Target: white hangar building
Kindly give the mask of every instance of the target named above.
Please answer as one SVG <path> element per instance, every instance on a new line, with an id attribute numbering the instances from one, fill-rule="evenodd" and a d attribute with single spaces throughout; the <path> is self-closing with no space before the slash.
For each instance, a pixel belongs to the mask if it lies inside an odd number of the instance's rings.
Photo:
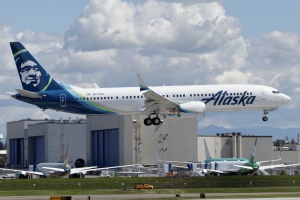
<path id="1" fill-rule="evenodd" d="M 123 165 L 137 163 L 156 164 L 158 159 L 179 160 L 197 160 L 198 156 L 197 143 L 197 119 L 165 119 L 161 125 L 146 127 L 143 123 L 144 117 L 128 115 L 124 116 L 107 116 L 87 115 L 85 120 L 36 120 L 28 119 L 10 122 L 7 123 L 7 145 L 8 151 L 7 162 L 11 165 L 34 165 L 43 162 L 61 162 L 68 153 L 68 162 L 74 162 L 81 158 L 87 166 L 96 165 L 100 167 L 107 166 Z"/>

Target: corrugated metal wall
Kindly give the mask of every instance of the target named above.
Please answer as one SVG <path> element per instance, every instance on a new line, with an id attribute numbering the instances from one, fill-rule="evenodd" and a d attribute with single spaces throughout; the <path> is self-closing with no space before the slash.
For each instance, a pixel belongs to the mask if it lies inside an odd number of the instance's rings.
<path id="1" fill-rule="evenodd" d="M 33 141 L 33 160 L 34 164 L 36 164 L 40 163 L 45 162 L 45 137 L 43 136 L 39 136 L 35 137 L 32 137 Z"/>
<path id="2" fill-rule="evenodd" d="M 92 136 L 92 142 L 91 140 L 92 148 L 92 165 L 96 165 L 99 167 L 105 167 L 121 165 L 119 163 L 119 129 L 108 129 L 106 130 L 96 130 L 91 132 Z"/>

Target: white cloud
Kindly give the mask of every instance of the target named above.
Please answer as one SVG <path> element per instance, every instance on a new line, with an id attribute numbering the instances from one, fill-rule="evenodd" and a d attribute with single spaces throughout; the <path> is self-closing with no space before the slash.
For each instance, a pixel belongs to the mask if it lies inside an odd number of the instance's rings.
<path id="1" fill-rule="evenodd" d="M 241 71 L 233 70 L 231 71 L 227 71 L 220 75 L 216 77 L 217 82 L 220 84 L 245 84 L 250 83 L 253 76 L 253 74 L 249 72 L 243 73 Z"/>
<path id="2" fill-rule="evenodd" d="M 85 8 L 84 12 L 71 26 L 65 35 L 66 47 L 88 51 L 89 50 L 95 50 L 111 48 L 147 48 L 152 47 L 176 50 L 182 52 L 214 50 L 227 41 L 236 38 L 240 31 L 237 20 L 231 17 L 225 16 L 225 12 L 222 6 L 215 2 L 206 3 L 188 4 L 158 1 L 147 1 L 143 4 L 136 5 L 119 0 L 112 0 L 108 2 L 104 1 L 92 1 Z"/>

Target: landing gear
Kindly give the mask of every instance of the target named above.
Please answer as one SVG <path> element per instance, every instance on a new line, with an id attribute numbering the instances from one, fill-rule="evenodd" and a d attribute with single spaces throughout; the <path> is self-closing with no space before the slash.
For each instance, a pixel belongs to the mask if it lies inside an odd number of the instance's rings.
<path id="1" fill-rule="evenodd" d="M 147 126 L 153 125 L 157 125 L 161 124 L 161 121 L 159 117 L 157 116 L 151 119 L 149 115 L 148 117 L 144 119 L 144 124 Z"/>
<path id="2" fill-rule="evenodd" d="M 152 123 L 152 121 L 150 117 L 144 119 L 144 123 L 146 126 L 150 126 Z"/>
<path id="3" fill-rule="evenodd" d="M 267 118 L 268 111 L 266 110 L 264 110 L 264 114 L 262 119 L 264 122 L 268 121 L 268 116 Z"/>

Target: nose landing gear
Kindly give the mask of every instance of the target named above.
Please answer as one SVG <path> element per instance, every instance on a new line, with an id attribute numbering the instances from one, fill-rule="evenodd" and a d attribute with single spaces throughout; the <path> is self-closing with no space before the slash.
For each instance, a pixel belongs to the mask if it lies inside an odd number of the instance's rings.
<path id="1" fill-rule="evenodd" d="M 265 122 L 269 120 L 268 119 L 267 114 L 270 113 L 266 110 L 264 110 L 263 118 L 261 119 Z"/>

